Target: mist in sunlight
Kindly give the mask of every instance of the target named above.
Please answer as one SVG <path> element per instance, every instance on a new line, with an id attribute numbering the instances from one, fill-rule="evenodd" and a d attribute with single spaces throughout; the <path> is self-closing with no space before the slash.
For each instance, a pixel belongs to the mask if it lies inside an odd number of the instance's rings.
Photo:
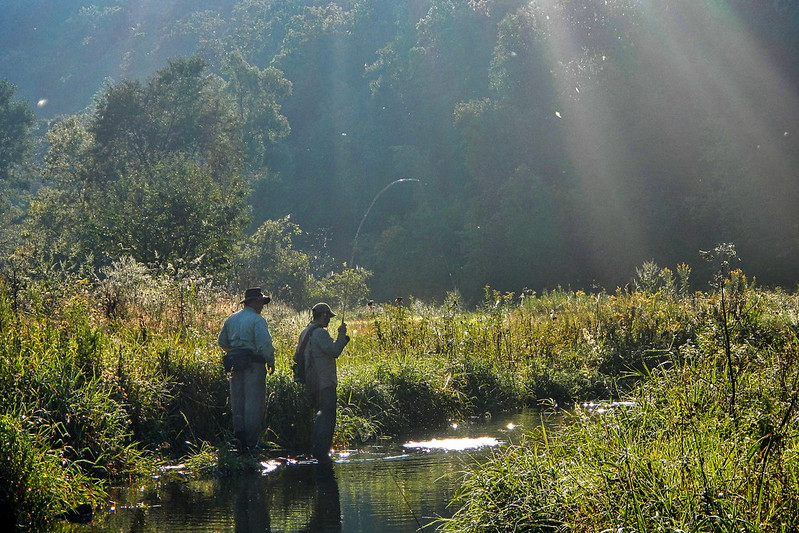
<path id="1" fill-rule="evenodd" d="M 784 182 L 793 179 L 796 157 L 792 127 L 797 121 L 797 93 L 772 55 L 746 27 L 742 16 L 722 1 L 692 2 L 663 2 L 656 0 L 568 3 L 546 0 L 536 3 L 538 23 L 546 26 L 547 43 L 559 100 L 558 121 L 573 176 L 581 191 L 586 261 L 599 273 L 625 270 L 671 246 L 673 240 L 692 239 L 691 227 L 680 222 L 682 210 L 693 210 L 694 219 L 706 220 L 718 241 L 744 241 L 745 235 L 773 231 L 774 239 L 782 239 L 782 246 L 796 246 L 796 199 L 784 193 Z M 661 206 L 663 213 L 652 222 L 651 205 Z"/>

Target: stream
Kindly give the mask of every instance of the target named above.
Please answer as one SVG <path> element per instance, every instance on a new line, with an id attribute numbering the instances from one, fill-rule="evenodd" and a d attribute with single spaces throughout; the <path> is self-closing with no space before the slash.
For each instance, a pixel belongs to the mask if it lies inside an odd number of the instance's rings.
<path id="1" fill-rule="evenodd" d="M 441 524 L 439 519 L 450 517 L 454 510 L 448 507 L 463 472 L 476 463 L 480 463 L 503 445 L 520 442 L 525 431 L 542 424 L 557 424 L 560 418 L 535 409 L 457 424 L 435 433 L 378 446 L 373 444 L 357 450 L 337 451 L 331 468 L 289 459 L 255 461 L 252 474 L 224 478 L 175 480 L 173 476 L 113 489 L 107 507 L 98 511 L 90 524 L 69 526 L 65 531 L 72 533 L 89 532 L 282 532 L 313 531 L 389 533 L 436 530 Z"/>

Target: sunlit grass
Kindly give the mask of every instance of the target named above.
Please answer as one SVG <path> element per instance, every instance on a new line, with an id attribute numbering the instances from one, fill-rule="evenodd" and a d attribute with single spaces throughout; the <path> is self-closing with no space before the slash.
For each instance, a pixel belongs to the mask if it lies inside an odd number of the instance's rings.
<path id="1" fill-rule="evenodd" d="M 574 409 L 571 423 L 549 434 L 543 426 L 529 435 L 526 442 L 497 453 L 493 459 L 467 476 L 457 496 L 455 518 L 444 525 L 450 531 L 522 530 L 553 531 L 793 531 L 799 526 L 799 494 L 796 431 L 798 397 L 794 382 L 799 374 L 797 350 L 796 294 L 755 290 L 740 272 L 733 272 L 725 284 L 730 312 L 725 318 L 719 314 L 717 294 L 708 298 L 693 296 L 685 305 L 694 311 L 678 318 L 688 322 L 692 335 L 670 345 L 668 364 L 639 370 L 636 384 L 626 395 L 632 401 L 607 410 Z M 613 331 L 623 331 L 634 319 L 643 324 L 667 315 L 673 319 L 675 308 L 651 305 L 648 294 L 626 296 L 628 306 L 607 309 L 622 315 L 613 324 Z M 724 319 L 730 329 L 737 394 L 733 396 L 722 329 Z M 637 336 L 647 331 L 639 325 L 635 331 Z"/>
<path id="2" fill-rule="evenodd" d="M 464 517 L 476 506 L 468 497 L 492 490 L 492 470 L 497 468 L 511 499 L 508 504 L 550 524 L 560 521 L 584 528 L 616 527 L 586 516 L 618 515 L 624 524 L 652 523 L 650 509 L 660 517 L 657 528 L 695 514 L 713 489 L 736 495 L 713 504 L 737 514 L 751 511 L 741 500 L 762 506 L 761 516 L 777 516 L 792 505 L 793 486 L 775 475 L 793 479 L 792 415 L 784 425 L 781 416 L 791 412 L 799 319 L 799 298 L 794 294 L 756 289 L 742 272 L 732 272 L 725 284 L 726 316 L 738 386 L 735 415 L 731 416 L 728 372 L 719 293 L 691 293 L 666 269 L 642 269 L 638 288 L 611 293 L 556 290 L 518 295 L 487 290 L 481 307 L 465 310 L 454 293 L 440 306 L 412 300 L 401 306 L 387 304 L 348 310 L 346 319 L 352 340 L 339 360 L 339 417 L 335 438 L 337 448 L 441 428 L 455 420 L 542 404 L 571 408 L 584 400 L 632 398 L 637 406 L 603 414 L 578 412 L 562 435 L 531 435 L 527 445 L 513 448 L 479 475 L 489 486 L 461 494 Z M 158 465 L 183 464 L 193 476 L 226 475 L 253 466 L 232 453 L 227 383 L 215 337 L 222 322 L 237 307 L 237 298 L 206 287 L 180 291 L 164 286 L 173 299 L 151 292 L 126 297 L 124 284 L 116 288 L 114 314 L 94 291 L 106 289 L 78 283 L 57 302 L 42 295 L 29 298 L 27 308 L 14 310 L 6 290 L 0 290 L 0 385 L 2 413 L 17 428 L 32 428 L 19 421 L 29 420 L 48 431 L 29 433 L 32 453 L 45 465 L 51 455 L 78 472 L 68 495 L 38 503 L 40 516 L 48 517 L 103 491 L 108 484 L 153 472 Z M 311 317 L 276 302 L 265 311 L 277 350 L 277 371 L 268 378 L 266 430 L 262 439 L 278 454 L 304 452 L 313 422 L 306 395 L 291 377 L 290 364 L 297 337 Z M 660 501 L 653 501 L 658 486 L 667 488 Z M 585 498 L 582 489 L 596 493 L 596 498 Z M 505 508 L 498 516 L 513 523 Z M 779 510 L 767 505 L 782 500 Z"/>

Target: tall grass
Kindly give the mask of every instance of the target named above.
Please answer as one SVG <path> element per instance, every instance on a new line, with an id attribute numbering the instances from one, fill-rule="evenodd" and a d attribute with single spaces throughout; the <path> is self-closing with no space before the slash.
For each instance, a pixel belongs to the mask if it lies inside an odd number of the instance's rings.
<path id="1" fill-rule="evenodd" d="M 60 438 L 67 433 L 66 428 L 45 419 L 10 413 L 0 414 L 0 506 L 0 521 L 7 526 L 23 525 L 32 529 L 41 529 L 46 527 L 49 518 L 69 512 L 81 504 L 94 504 L 106 496 L 104 490 L 82 470 L 79 464 L 66 458 L 64 447 L 58 445 Z"/>
<path id="2" fill-rule="evenodd" d="M 518 295 L 486 289 L 484 303 L 476 309 L 463 309 L 457 294 L 450 294 L 441 306 L 416 301 L 346 310 L 352 340 L 339 361 L 339 419 L 335 439 L 338 446 L 438 427 L 450 420 L 547 402 L 567 407 L 583 400 L 622 398 L 636 385 L 635 398 L 652 397 L 633 412 L 647 416 L 632 425 L 619 417 L 615 438 L 608 423 L 618 412 L 600 418 L 578 413 L 569 434 L 510 451 L 519 455 L 505 463 L 536 466 L 531 457 L 562 457 L 563 464 L 580 464 L 571 459 L 595 433 L 609 441 L 598 449 L 629 461 L 636 456 L 615 449 L 624 441 L 629 449 L 644 456 L 643 436 L 666 452 L 657 439 L 678 416 L 663 408 L 677 392 L 653 386 L 669 379 L 690 388 L 679 405 L 700 400 L 717 419 L 695 419 L 697 432 L 715 431 L 727 436 L 735 427 L 752 428 L 748 438 L 763 443 L 754 473 L 761 502 L 775 490 L 769 473 L 781 467 L 790 442 L 792 396 L 755 394 L 750 387 L 793 383 L 798 309 L 795 295 L 755 289 L 741 272 L 733 272 L 726 281 L 725 312 L 719 313 L 718 293 L 691 293 L 687 288 L 690 269 L 682 264 L 676 277 L 667 269 L 643 268 L 637 290 L 589 293 L 559 289 Z M 45 520 L 84 500 L 97 501 L 107 484 L 150 472 L 158 463 L 180 459 L 200 473 L 228 473 L 238 466 L 228 451 L 231 436 L 227 381 L 215 337 L 224 318 L 237 308 L 238 295 L 228 295 L 200 276 L 156 274 L 129 260 L 120 260 L 96 278 L 78 269 L 35 271 L 22 283 L 0 283 L 0 415 L 23 438 L 39 463 L 46 465 L 52 456 L 81 475 L 70 475 L 69 492 L 31 506 L 13 496 L 19 489 L 3 488 L 10 509 L 34 509 L 18 514 Z M 290 363 L 298 335 L 311 317 L 275 302 L 265 312 L 277 351 L 277 371 L 269 377 L 265 441 L 282 450 L 305 451 L 313 419 L 303 389 L 291 380 Z M 639 471 L 630 469 L 624 476 L 579 479 L 585 470 L 566 473 L 578 484 L 634 487 L 639 502 L 645 502 Z M 719 360 L 724 351 L 723 320 L 727 322 L 741 413 L 730 419 L 729 368 Z M 757 386 L 745 368 L 769 369 L 770 381 Z M 711 450 L 714 442 L 698 442 L 678 450 Z M 701 456 L 706 475 L 717 459 Z M 576 495 L 575 487 L 554 487 L 540 486 Z M 515 474 L 507 489 L 531 476 Z M 519 487 L 522 496 L 531 500 L 536 492 Z M 760 406 L 759 415 L 742 407 L 753 403 Z M 50 469 L 40 468 L 42 480 L 55 475 Z M 554 524 L 568 515 L 543 516 Z M 671 484 L 675 473 L 662 473 Z M 21 452 L 11 450 L 16 465 Z M 593 506 L 587 498 L 576 506 Z"/>
<path id="3" fill-rule="evenodd" d="M 531 434 L 526 442 L 497 454 L 494 459 L 467 475 L 455 501 L 456 516 L 444 526 L 450 531 L 795 531 L 799 526 L 799 449 L 796 442 L 799 368 L 797 364 L 798 295 L 756 290 L 741 272 L 733 272 L 725 281 L 729 305 L 721 306 L 720 295 L 710 295 L 697 305 L 693 336 L 671 346 L 671 364 L 637 372 L 638 382 L 628 394 L 634 405 L 598 412 L 576 407 L 572 422 L 553 434 L 542 428 Z M 730 388 L 730 353 L 734 366 L 736 389 Z"/>

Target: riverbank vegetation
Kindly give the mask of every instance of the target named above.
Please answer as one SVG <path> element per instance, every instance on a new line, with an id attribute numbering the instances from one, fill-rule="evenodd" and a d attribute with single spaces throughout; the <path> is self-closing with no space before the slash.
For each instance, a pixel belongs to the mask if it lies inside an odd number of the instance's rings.
<path id="1" fill-rule="evenodd" d="M 311 424 L 305 400 L 287 364 L 310 305 L 324 299 L 339 309 L 354 335 L 340 366 L 338 446 L 438 426 L 448 420 L 545 402 L 569 409 L 581 401 L 633 397 L 638 407 L 601 416 L 577 414 L 569 433 L 543 441 L 549 458 L 581 451 L 580 459 L 555 465 L 562 479 L 576 479 L 595 464 L 586 446 L 616 454 L 610 465 L 635 466 L 645 442 L 657 448 L 663 480 L 679 474 L 665 504 L 650 512 L 643 487 L 625 470 L 596 492 L 613 503 L 635 501 L 634 509 L 606 508 L 625 524 L 668 524 L 664 516 L 728 516 L 754 524 L 776 524 L 792 504 L 791 440 L 796 312 L 794 294 L 761 288 L 729 264 L 731 249 L 720 247 L 708 257 L 728 264 L 680 264 L 714 241 L 731 240 L 741 246 L 742 268 L 770 286 L 795 284 L 797 259 L 797 104 L 799 3 L 756 0 L 692 1 L 366 0 L 210 0 L 50 2 L 47 10 L 30 9 L 31 0 L 4 0 L 0 37 L 0 480 L 0 518 L 32 526 L 102 499 L 107 486 L 181 459 L 196 474 L 223 474 L 244 466 L 231 453 L 226 379 L 213 337 L 247 286 L 262 285 L 275 300 L 267 313 L 279 353 L 278 371 L 269 378 L 268 432 L 263 437 L 274 449 L 303 450 Z M 603 522 L 600 505 L 571 487 L 548 524 L 577 529 Z M 733 487 L 714 497 L 712 444 L 733 450 L 723 457 L 749 465 L 723 479 L 755 484 L 757 495 Z M 685 466 L 669 471 L 678 435 L 717 437 L 682 449 Z M 471 523 L 478 502 L 464 492 L 456 524 Z M 514 448 L 519 464 L 545 470 L 533 447 Z M 701 479 L 703 509 L 682 500 Z M 617 421 L 622 429 L 611 444 L 599 440 Z M 638 416 L 661 424 L 626 423 Z"/>
<path id="2" fill-rule="evenodd" d="M 691 312 L 681 317 L 671 316 L 673 331 L 687 334 L 668 348 L 668 356 L 660 365 L 637 369 L 635 384 L 616 407 L 575 406 L 570 422 L 551 434 L 542 427 L 531 433 L 525 442 L 502 451 L 466 477 L 454 502 L 455 517 L 443 528 L 450 531 L 662 531 L 795 531 L 799 526 L 799 449 L 796 443 L 799 364 L 797 357 L 799 322 L 799 296 L 781 291 L 758 290 L 741 272 L 733 271 L 712 294 L 689 296 Z M 601 351 L 609 350 L 609 336 L 596 338 Z M 658 292 L 656 306 L 662 309 L 669 298 Z"/>
<path id="3" fill-rule="evenodd" d="M 521 511 L 519 517 L 485 514 L 506 524 L 542 515 L 542 523 L 592 528 L 601 522 L 599 508 L 629 525 L 631 519 L 680 522 L 670 512 L 693 517 L 731 506 L 738 518 L 751 502 L 760 506 L 764 517 L 785 516 L 793 502 L 791 435 L 796 398 L 793 389 L 799 297 L 783 292 L 760 289 L 740 271 L 728 272 L 711 291 L 691 292 L 687 264 L 672 270 L 648 263 L 638 270 L 633 288 L 591 293 L 561 289 L 516 295 L 486 288 L 484 301 L 477 309 L 465 309 L 455 292 L 437 305 L 411 300 L 342 310 L 353 339 L 340 363 L 338 447 L 440 427 L 451 420 L 544 403 L 570 408 L 586 400 L 636 398 L 637 407 L 598 415 L 575 410 L 574 423 L 560 435 L 532 435 L 528 444 L 511 449 L 465 483 L 454 528 L 476 521 L 474 510 L 487 507 L 480 495 Z M 185 286 L 158 277 L 140 285 L 118 273 L 116 286 L 53 273 L 53 277 L 17 286 L 5 279 L 0 285 L 0 365 L 3 474 L 2 508 L 21 524 L 40 525 L 82 503 L 101 503 L 109 484 L 154 472 L 158 467 L 180 460 L 196 475 L 224 475 L 244 466 L 231 452 L 227 384 L 215 338 L 222 320 L 236 308 L 239 297 L 202 283 Z M 301 453 L 306 445 L 312 419 L 301 388 L 291 380 L 290 359 L 296 338 L 309 317 L 277 302 L 266 311 L 278 354 L 277 372 L 268 378 L 267 441 L 276 453 Z M 145 275 L 146 268 L 128 263 L 124 268 Z M 593 501 L 579 493 L 583 489 L 605 499 Z M 510 501 L 523 493 L 523 502 Z"/>

